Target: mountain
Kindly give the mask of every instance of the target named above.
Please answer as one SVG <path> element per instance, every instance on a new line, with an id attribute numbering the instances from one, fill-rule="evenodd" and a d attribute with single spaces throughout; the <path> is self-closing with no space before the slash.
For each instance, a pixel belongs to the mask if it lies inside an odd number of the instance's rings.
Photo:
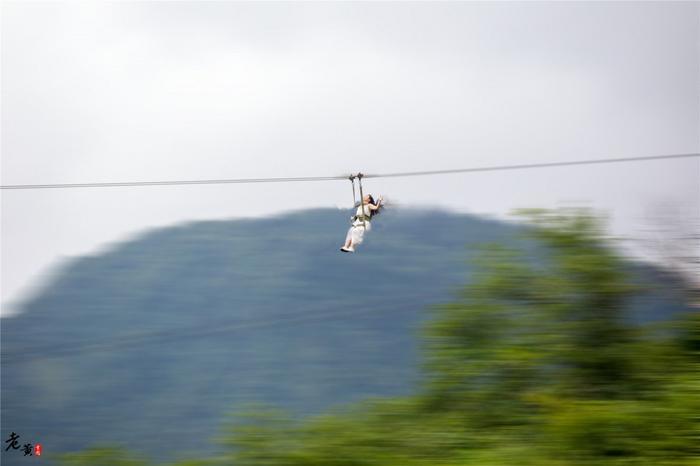
<path id="1" fill-rule="evenodd" d="M 199 222 L 150 231 L 99 254 L 73 260 L 24 305 L 22 314 L 2 320 L 2 433 L 6 440 L 12 431 L 20 435 L 19 443 L 41 443 L 45 453 L 74 451 L 97 443 L 119 444 L 157 459 L 208 454 L 217 447 L 211 443 L 232 409 L 260 401 L 283 407 L 296 415 L 308 415 L 368 397 L 407 394 L 415 388 L 421 367 L 418 332 L 434 304 L 448 301 L 471 276 L 469 261 L 484 243 L 500 243 L 523 249 L 537 258 L 546 254 L 522 236 L 523 228 L 491 220 L 431 210 L 388 210 L 376 219 L 365 243 L 353 255 L 338 252 L 348 224 L 348 214 L 336 210 L 320 209 L 295 212 L 273 218 Z M 671 280 L 651 267 L 629 265 L 636 275 L 656 284 L 644 301 L 636 304 L 631 315 L 638 320 L 664 319 L 683 306 Z M 24 464 L 21 452 L 3 452 L 3 464 Z"/>

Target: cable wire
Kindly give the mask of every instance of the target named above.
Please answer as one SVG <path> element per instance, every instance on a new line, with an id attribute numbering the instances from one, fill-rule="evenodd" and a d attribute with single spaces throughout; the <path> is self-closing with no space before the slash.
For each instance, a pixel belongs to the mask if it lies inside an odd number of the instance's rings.
<path id="1" fill-rule="evenodd" d="M 147 181 L 107 182 L 85 183 L 49 184 L 28 184 L 6 185 L 0 186 L 1 189 L 41 189 L 64 188 L 88 188 L 121 187 L 156 186 L 196 185 L 233 184 L 258 183 L 308 182 L 315 181 L 346 180 L 348 176 L 319 176 L 317 177 L 288 177 L 266 178 L 226 179 L 190 180 Z"/>
<path id="2" fill-rule="evenodd" d="M 228 179 L 139 181 L 44 184 L 25 184 L 1 185 L 0 189 L 9 190 L 58 189 L 65 188 L 96 188 L 119 187 L 162 186 L 232 184 L 306 182 L 348 180 L 348 175 L 333 176 L 289 177 Z M 679 154 L 599 159 L 578 160 L 574 161 L 505 165 L 424 171 L 371 174 L 363 174 L 363 178 L 387 178 L 421 176 L 513 170 L 520 170 L 584 165 L 636 162 L 700 157 L 700 153 Z"/>
<path id="3" fill-rule="evenodd" d="M 561 162 L 552 162 L 512 165 L 507 165 L 454 169 L 413 172 L 388 173 L 380 174 L 365 174 L 364 178 L 380 178 L 399 177 L 422 176 L 476 172 L 531 169 L 568 166 L 631 162 L 674 159 L 700 157 L 700 153 L 687 153 L 683 154 L 660 155 L 652 156 L 599 159 L 582 160 Z"/>

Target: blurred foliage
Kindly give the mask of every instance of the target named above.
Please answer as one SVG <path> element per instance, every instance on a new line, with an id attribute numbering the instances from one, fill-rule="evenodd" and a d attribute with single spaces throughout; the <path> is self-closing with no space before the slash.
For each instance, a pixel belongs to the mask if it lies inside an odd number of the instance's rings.
<path id="1" fill-rule="evenodd" d="M 149 464 L 148 461 L 133 454 L 126 451 L 125 449 L 108 446 L 97 446 L 81 452 L 61 455 L 58 461 L 62 464 L 68 464 L 74 466 L 92 466 L 96 465 L 105 466 L 145 466 Z"/>
<path id="2" fill-rule="evenodd" d="M 303 466 L 438 465 L 528 465 L 549 466 L 572 465 L 700 465 L 700 318 L 697 313 L 675 320 L 664 332 L 653 326 L 637 326 L 624 318 L 625 303 L 645 290 L 629 282 L 622 260 L 602 237 L 599 221 L 583 212 L 567 216 L 559 212 L 529 211 L 524 213 L 533 225 L 529 232 L 547 249 L 547 260 L 534 262 L 521 252 L 492 246 L 478 259 L 478 271 L 453 303 L 435 307 L 435 316 L 422 333 L 425 355 L 424 381 L 416 396 L 372 400 L 312 419 L 295 420 L 281 412 L 259 409 L 245 416 L 237 416 L 220 440 L 227 448 L 221 457 L 181 462 L 177 465 Z M 62 466 L 90 464 L 129 464 L 121 452 L 94 462 L 85 461 L 93 451 L 63 457 Z"/>

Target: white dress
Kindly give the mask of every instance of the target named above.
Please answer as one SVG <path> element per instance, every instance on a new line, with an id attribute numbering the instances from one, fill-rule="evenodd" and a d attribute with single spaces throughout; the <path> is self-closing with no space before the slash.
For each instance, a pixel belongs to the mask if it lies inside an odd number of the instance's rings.
<path id="1" fill-rule="evenodd" d="M 352 246 L 356 246 L 362 243 L 363 239 L 365 233 L 371 230 L 371 224 L 369 220 L 371 213 L 369 205 L 365 205 L 363 206 L 358 206 L 356 213 L 356 218 L 353 222 L 351 227 L 350 227 L 346 236 L 346 242 L 351 239 L 352 243 Z M 364 222 L 361 218 L 364 214 L 365 219 Z"/>

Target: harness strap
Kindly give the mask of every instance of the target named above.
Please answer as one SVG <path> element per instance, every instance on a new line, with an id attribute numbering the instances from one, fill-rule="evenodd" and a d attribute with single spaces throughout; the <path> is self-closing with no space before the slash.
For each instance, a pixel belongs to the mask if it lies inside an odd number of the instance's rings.
<path id="1" fill-rule="evenodd" d="M 352 176 L 349 176 L 349 180 L 350 180 L 352 185 L 353 199 L 353 206 L 357 203 L 356 199 L 355 188 L 354 180 L 355 176 L 354 175 L 350 175 Z"/>
<path id="2" fill-rule="evenodd" d="M 362 172 L 357 174 L 357 175 L 360 194 L 360 204 L 361 212 L 363 213 L 362 217 L 363 227 L 366 231 L 365 219 L 364 210 L 364 199 L 361 180 L 363 176 Z"/>

